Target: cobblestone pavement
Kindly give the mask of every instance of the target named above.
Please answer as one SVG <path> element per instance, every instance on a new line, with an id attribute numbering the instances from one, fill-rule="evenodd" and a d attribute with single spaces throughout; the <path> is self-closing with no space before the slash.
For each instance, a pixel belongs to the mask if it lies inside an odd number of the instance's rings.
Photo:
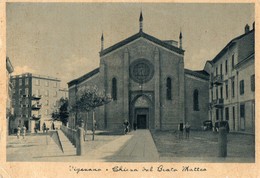
<path id="1" fill-rule="evenodd" d="M 160 161 L 175 161 L 180 162 L 184 160 L 190 161 L 205 162 L 254 162 L 255 152 L 255 139 L 254 135 L 243 134 L 235 133 L 229 133 L 227 136 L 227 158 L 218 158 L 218 134 L 210 131 L 191 131 L 189 139 L 185 139 L 185 131 L 183 136 L 176 131 L 156 131 L 152 133 L 158 151 L 160 156 Z"/>

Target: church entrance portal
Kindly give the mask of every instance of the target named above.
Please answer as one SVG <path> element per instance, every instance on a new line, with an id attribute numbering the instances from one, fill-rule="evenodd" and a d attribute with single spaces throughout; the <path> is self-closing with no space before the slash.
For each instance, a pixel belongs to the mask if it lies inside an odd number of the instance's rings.
<path id="1" fill-rule="evenodd" d="M 149 112 L 148 108 L 138 108 L 136 109 L 135 120 L 137 125 L 137 129 L 148 129 L 149 125 L 148 118 L 149 120 Z"/>
<path id="2" fill-rule="evenodd" d="M 146 129 L 146 115 L 140 114 L 142 115 L 137 115 L 137 128 L 142 129 Z"/>
<path id="3" fill-rule="evenodd" d="M 136 125 L 136 129 L 154 129 L 154 119 L 153 114 L 154 110 L 153 109 L 153 105 L 151 100 L 149 97 L 151 96 L 152 98 L 152 93 L 147 93 L 146 95 L 143 91 L 143 93 L 137 94 L 133 99 L 130 105 L 130 117 L 129 121 L 132 129 L 134 129 Z"/>

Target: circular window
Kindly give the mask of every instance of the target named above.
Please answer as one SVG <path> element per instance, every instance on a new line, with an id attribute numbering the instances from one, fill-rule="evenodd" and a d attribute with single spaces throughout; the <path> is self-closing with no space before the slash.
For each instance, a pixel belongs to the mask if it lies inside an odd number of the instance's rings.
<path id="1" fill-rule="evenodd" d="M 131 63 L 130 68 L 130 74 L 132 79 L 136 82 L 141 83 L 145 83 L 152 79 L 152 78 L 154 74 L 154 68 L 152 63 L 146 59 L 138 59 Z"/>

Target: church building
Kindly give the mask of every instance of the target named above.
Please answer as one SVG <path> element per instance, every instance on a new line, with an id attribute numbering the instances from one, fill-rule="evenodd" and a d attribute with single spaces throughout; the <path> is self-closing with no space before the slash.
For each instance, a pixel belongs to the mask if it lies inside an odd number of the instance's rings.
<path id="1" fill-rule="evenodd" d="M 104 48 L 104 38 L 103 33 L 101 39 L 100 64 L 98 68 L 68 83 L 69 91 L 69 101 L 72 106 L 77 99 L 77 94 L 82 88 L 96 86 L 100 91 L 105 91 L 106 95 L 111 95 L 112 101 L 106 105 L 98 107 L 95 111 L 95 118 L 98 129 L 122 129 L 123 121 L 128 120 L 132 129 L 134 124 L 137 124 L 138 129 L 164 130 L 177 129 L 179 124 L 188 122 L 193 129 L 200 129 L 204 120 L 208 120 L 209 98 L 208 94 L 209 88 L 209 75 L 207 70 L 195 71 L 189 70 L 184 68 L 185 57 L 184 56 L 185 52 L 182 46 L 182 34 L 180 31 L 179 41 L 169 40 L 160 40 L 148 34 L 143 31 L 143 17 L 141 12 L 139 20 L 139 32 L 105 49 Z M 78 115 L 74 113 L 70 113 L 69 126 L 73 128 L 78 124 Z M 86 116 L 88 114 L 84 113 L 80 117 L 87 118 L 88 126 L 92 125 L 92 120 Z"/>

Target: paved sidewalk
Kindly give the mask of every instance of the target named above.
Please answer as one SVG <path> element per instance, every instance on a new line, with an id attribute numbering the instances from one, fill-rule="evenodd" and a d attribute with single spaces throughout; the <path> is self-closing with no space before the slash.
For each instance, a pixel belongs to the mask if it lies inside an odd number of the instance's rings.
<path id="1" fill-rule="evenodd" d="M 132 162 L 130 161 L 139 162 L 153 162 L 158 161 L 159 157 L 158 153 L 150 132 L 149 130 L 138 130 L 132 132 L 127 135 L 126 135 L 107 144 L 103 146 L 96 150 L 92 153 L 89 155 L 100 155 L 100 158 L 104 160 L 102 161 L 121 162 Z"/>
<path id="2" fill-rule="evenodd" d="M 67 152 L 62 153 L 62 152 L 50 137 L 48 137 L 41 135 L 30 136 L 26 137 L 26 140 L 15 140 L 15 137 L 8 138 L 10 142 L 7 148 L 7 161 L 37 161 L 60 162 L 68 161 L 73 162 L 85 162 L 89 161 L 96 162 L 102 161 L 103 162 L 148 162 L 146 161 L 153 162 L 158 161 L 159 157 L 157 150 L 152 138 L 151 134 L 149 130 L 138 130 L 132 132 L 127 135 L 118 136 L 114 139 L 105 144 L 100 146 L 95 149 L 91 148 L 91 144 L 94 144 L 95 141 L 89 141 L 85 142 L 85 156 L 76 156 L 76 150 L 75 152 L 71 149 Z M 26 145 L 29 143 L 34 143 L 31 145 Z M 96 138 L 97 140 L 99 136 L 97 134 Z M 48 142 L 48 145 L 45 144 Z"/>

